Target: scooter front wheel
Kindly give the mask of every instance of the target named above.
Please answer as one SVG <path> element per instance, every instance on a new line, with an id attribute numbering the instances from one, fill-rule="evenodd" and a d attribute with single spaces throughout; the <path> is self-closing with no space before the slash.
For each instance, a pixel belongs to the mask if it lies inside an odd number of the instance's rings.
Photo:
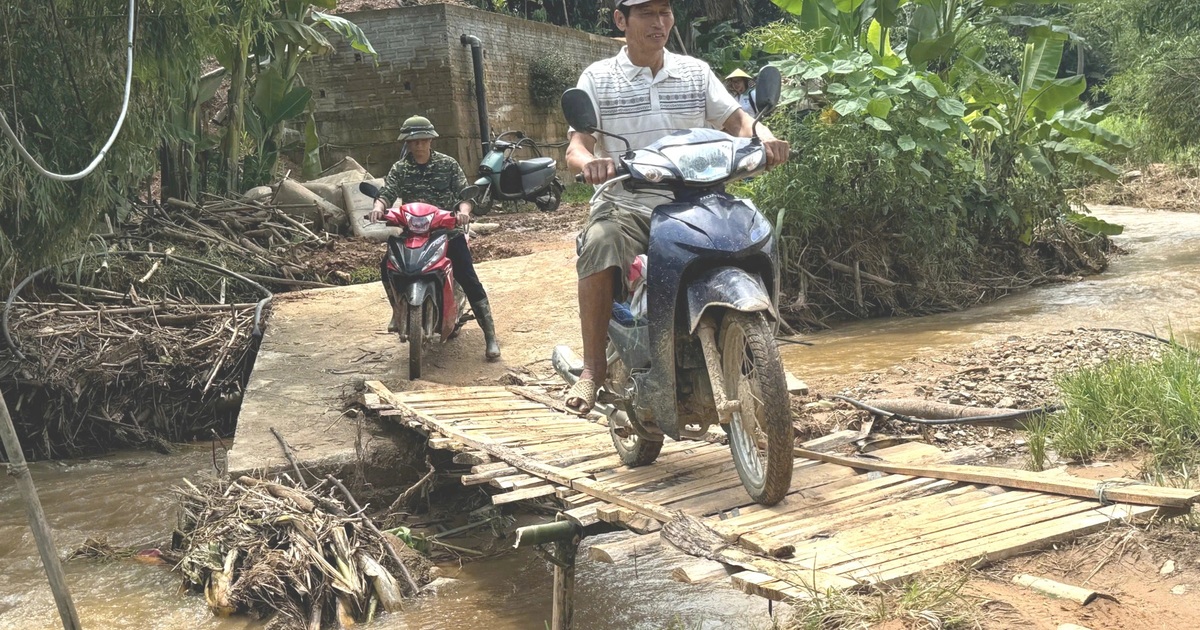
<path id="1" fill-rule="evenodd" d="M 423 305 L 415 306 L 410 304 L 407 309 L 407 325 L 409 349 L 409 380 L 419 379 L 422 371 L 423 349 L 425 341 L 424 322 L 423 316 L 425 309 Z"/>
<path id="2" fill-rule="evenodd" d="M 764 505 L 775 505 L 789 492 L 792 477 L 794 441 L 784 369 L 770 327 L 762 314 L 728 311 L 724 316 L 718 339 L 721 355 L 723 387 L 727 400 L 740 402 L 740 410 L 733 413 L 728 429 L 730 444 L 735 466 L 744 486 L 753 500 Z"/>

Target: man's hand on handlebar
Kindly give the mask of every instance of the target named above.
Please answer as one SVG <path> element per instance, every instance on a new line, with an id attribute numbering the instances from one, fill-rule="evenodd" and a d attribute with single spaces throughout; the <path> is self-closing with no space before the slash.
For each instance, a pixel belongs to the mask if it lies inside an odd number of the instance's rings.
<path id="1" fill-rule="evenodd" d="M 614 161 L 610 158 L 596 158 L 584 164 L 581 175 L 584 182 L 594 185 L 599 185 L 615 177 L 616 173 Z"/>
<path id="2" fill-rule="evenodd" d="M 772 138 L 763 140 L 764 148 L 767 154 L 767 168 L 770 169 L 786 162 L 790 155 L 790 146 L 787 141 Z"/>

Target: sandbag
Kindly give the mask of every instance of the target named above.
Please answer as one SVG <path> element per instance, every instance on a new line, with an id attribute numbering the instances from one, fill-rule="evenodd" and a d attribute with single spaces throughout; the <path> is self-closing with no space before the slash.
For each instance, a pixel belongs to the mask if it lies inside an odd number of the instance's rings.
<path id="1" fill-rule="evenodd" d="M 340 233 L 347 225 L 346 214 L 342 208 L 327 201 L 323 198 L 296 181 L 288 179 L 281 182 L 273 200 L 274 205 L 281 206 L 281 210 L 289 214 L 302 217 L 314 222 L 317 229 L 333 233 Z"/>
<path id="2" fill-rule="evenodd" d="M 371 178 L 369 172 L 357 162 L 354 158 L 348 156 L 321 172 L 318 179 L 341 173 L 357 171 L 363 173 L 367 178 Z"/>
<path id="3" fill-rule="evenodd" d="M 340 190 L 343 196 L 343 205 L 350 232 L 354 236 L 381 243 L 386 242 L 390 236 L 400 236 L 404 230 L 398 227 L 393 227 L 381 222 L 371 223 L 366 217 L 370 212 L 374 203 L 373 199 L 359 192 L 357 183 L 346 183 L 341 186 Z M 377 179 L 366 180 L 378 187 L 383 187 L 383 179 Z"/>
<path id="4" fill-rule="evenodd" d="M 326 201 L 340 209 L 344 209 L 343 205 L 343 199 L 340 188 L 342 184 L 332 184 L 313 181 L 300 184 Z"/>
<path id="5" fill-rule="evenodd" d="M 257 186 L 246 191 L 243 196 L 247 201 L 258 202 L 269 199 L 274 193 L 273 189 L 269 186 Z"/>
<path id="6" fill-rule="evenodd" d="M 321 184 L 335 186 L 335 187 L 344 183 L 355 183 L 372 178 L 370 174 L 364 171 L 359 171 L 355 170 L 338 173 L 320 177 L 316 179 L 310 180 L 309 184 Z"/>

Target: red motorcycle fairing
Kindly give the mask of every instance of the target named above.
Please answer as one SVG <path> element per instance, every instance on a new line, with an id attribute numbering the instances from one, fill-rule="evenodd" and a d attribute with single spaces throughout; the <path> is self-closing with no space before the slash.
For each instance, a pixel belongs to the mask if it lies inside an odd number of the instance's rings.
<path id="1" fill-rule="evenodd" d="M 455 214 L 426 203 L 415 202 L 389 209 L 383 218 L 388 224 L 405 228 L 404 247 L 410 250 L 418 250 L 438 245 L 429 232 L 436 230 L 457 228 L 457 220 Z M 457 302 L 455 298 L 452 263 L 446 255 L 448 240 L 440 242 L 440 251 L 430 264 L 419 271 L 420 275 L 432 275 L 440 279 L 441 293 L 441 319 L 439 331 L 443 343 L 453 333 L 458 321 Z M 386 266 L 390 272 L 404 274 L 390 255 Z"/>

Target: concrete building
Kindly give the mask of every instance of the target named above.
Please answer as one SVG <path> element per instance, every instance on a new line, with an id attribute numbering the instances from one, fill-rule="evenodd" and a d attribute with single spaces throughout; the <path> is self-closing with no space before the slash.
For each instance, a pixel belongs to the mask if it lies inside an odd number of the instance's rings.
<path id="1" fill-rule="evenodd" d="M 562 54 L 577 71 L 594 61 L 615 54 L 622 44 L 615 40 L 575 30 L 454 5 L 438 4 L 342 14 L 361 28 L 378 53 L 378 58 L 352 49 L 346 41 L 335 36 L 336 52 L 310 61 L 300 72 L 306 84 L 313 89 L 318 133 L 323 146 L 322 161 L 326 166 L 349 154 L 380 177 L 399 156 L 401 145 L 396 141 L 403 119 L 416 113 L 429 117 L 441 135 L 434 148 L 457 158 L 470 178 L 474 176 L 482 155 L 471 48 L 460 43 L 462 34 L 477 37 L 483 44 L 486 94 L 491 132 L 521 130 L 542 144 L 565 141 L 567 126 L 558 107 L 534 106 L 530 90 L 530 63 L 552 51 Z M 547 151 L 565 169 L 563 148 Z"/>

